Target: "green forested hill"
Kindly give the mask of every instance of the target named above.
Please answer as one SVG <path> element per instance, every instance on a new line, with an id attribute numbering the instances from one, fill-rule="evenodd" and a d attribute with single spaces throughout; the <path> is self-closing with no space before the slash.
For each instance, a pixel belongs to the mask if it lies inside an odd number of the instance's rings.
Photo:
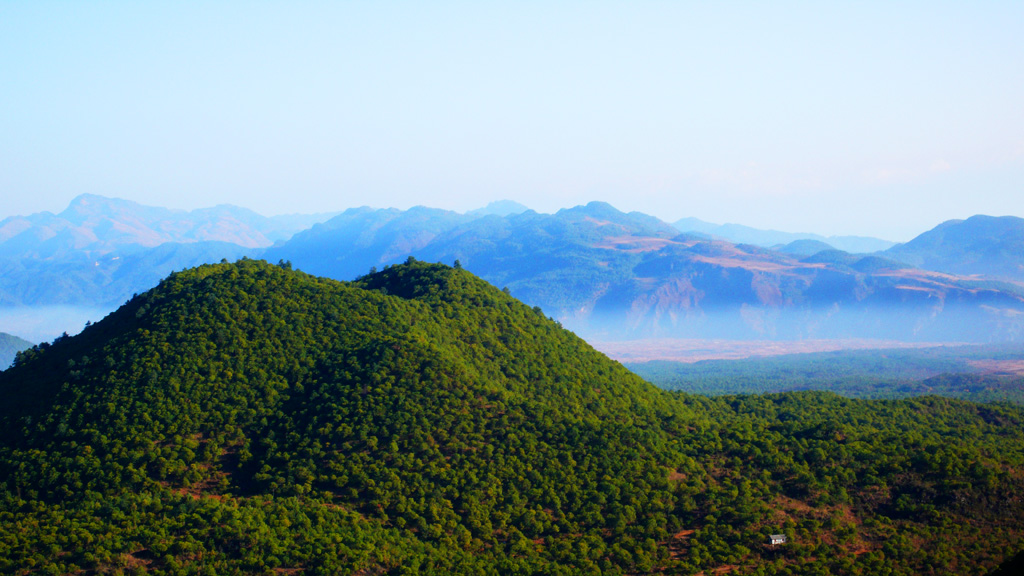
<path id="1" fill-rule="evenodd" d="M 1016 408 L 929 398 L 907 401 L 857 401 L 815 393 L 711 398 L 659 392 L 545 317 L 460 269 L 411 261 L 347 284 L 320 279 L 280 266 L 247 260 L 179 272 L 79 335 L 28 350 L 0 381 L 0 573 L 110 573 L 223 574 L 240 573 L 689 574 L 732 566 L 745 573 L 982 574 L 1021 548 L 1024 531 L 1024 413 Z M 786 547 L 767 547 L 767 535 L 782 532 L 791 538 Z"/>

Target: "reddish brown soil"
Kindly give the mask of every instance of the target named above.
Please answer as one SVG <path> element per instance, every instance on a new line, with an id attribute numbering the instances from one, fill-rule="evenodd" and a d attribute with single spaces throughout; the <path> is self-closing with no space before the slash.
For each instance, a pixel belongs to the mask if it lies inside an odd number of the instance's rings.
<path id="1" fill-rule="evenodd" d="M 986 359 L 984 360 L 974 360 L 968 361 L 968 364 L 986 373 L 1016 375 L 1024 375 L 1024 360 L 996 360 Z"/>

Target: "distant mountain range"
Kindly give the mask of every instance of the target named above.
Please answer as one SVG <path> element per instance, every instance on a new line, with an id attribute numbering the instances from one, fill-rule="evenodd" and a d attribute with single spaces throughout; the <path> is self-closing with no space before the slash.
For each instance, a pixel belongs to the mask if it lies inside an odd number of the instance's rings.
<path id="1" fill-rule="evenodd" d="M 172 271 L 222 259 L 234 259 L 255 253 L 335 214 L 295 215 L 265 217 L 247 209 L 226 205 L 191 211 L 174 210 L 146 206 L 128 201 L 87 194 L 75 198 L 66 210 L 58 214 L 46 212 L 0 220 L 0 305 L 80 304 L 95 305 L 113 305 L 121 302 L 133 293 L 146 290 Z"/>
<path id="2" fill-rule="evenodd" d="M 5 255 L 12 253 L 39 258 L 49 258 L 75 252 L 87 251 L 92 254 L 104 254 L 127 249 L 134 251 L 170 243 L 224 242 L 248 248 L 261 248 L 289 238 L 295 233 L 329 218 L 335 214 L 295 215 L 264 217 L 248 209 L 227 205 L 189 211 L 175 210 L 146 206 L 130 201 L 86 194 L 75 198 L 66 210 L 58 214 L 44 212 L 25 217 L 16 216 L 0 221 L 0 243 Z"/>
<path id="3" fill-rule="evenodd" d="M 672 225 L 680 231 L 704 234 L 714 238 L 740 244 L 750 244 L 762 247 L 774 247 L 788 244 L 801 240 L 814 240 L 828 245 L 832 248 L 855 253 L 864 253 L 880 251 L 895 246 L 894 242 L 871 237 L 853 236 L 824 236 L 807 233 L 795 233 L 758 229 L 738 224 L 713 224 L 694 218 L 683 218 Z"/>
<path id="4" fill-rule="evenodd" d="M 270 261 L 288 260 L 303 271 L 348 280 L 373 268 L 396 263 L 411 255 L 421 260 L 459 263 L 497 286 L 508 287 L 516 297 L 535 305 L 583 335 L 613 340 L 640 337 L 679 337 L 761 339 L 868 337 L 907 340 L 981 341 L 1024 338 L 1024 290 L 912 268 L 882 256 L 852 254 L 830 248 L 807 256 L 684 234 L 658 219 L 639 213 L 622 213 L 608 204 L 597 202 L 547 215 L 530 211 L 505 217 L 491 216 L 476 218 L 436 209 L 418 208 L 407 211 L 354 209 L 263 253 Z"/>
<path id="5" fill-rule="evenodd" d="M 1024 338 L 1024 287 L 1014 282 L 1021 279 L 1021 219 L 980 217 L 944 224 L 909 243 L 867 255 L 836 249 L 836 244 L 860 248 L 885 241 L 867 238 L 825 238 L 757 230 L 775 249 L 717 239 L 704 231 L 680 233 L 679 227 L 640 212 L 624 213 L 601 201 L 544 215 L 509 201 L 464 214 L 420 206 L 408 210 L 353 208 L 334 216 L 291 217 L 289 225 L 232 206 L 186 212 L 151 208 L 124 201 L 84 195 L 59 215 L 45 214 L 0 222 L 0 305 L 80 304 L 113 305 L 152 286 L 169 272 L 204 263 L 248 257 L 290 262 L 303 271 L 346 281 L 412 257 L 427 261 L 456 262 L 584 335 L 605 340 L 658 337 L 753 339 L 872 338 L 913 341 L 986 341 Z M 317 219 L 324 220 L 299 231 L 294 228 Z"/>

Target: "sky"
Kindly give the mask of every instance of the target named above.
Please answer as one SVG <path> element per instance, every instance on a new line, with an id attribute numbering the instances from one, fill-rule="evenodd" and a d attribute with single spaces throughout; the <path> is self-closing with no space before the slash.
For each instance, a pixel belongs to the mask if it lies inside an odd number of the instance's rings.
<path id="1" fill-rule="evenodd" d="M 671 221 L 686 217 L 796 232 L 867 235 L 903 242 L 945 220 L 979 214 L 1024 216 L 1024 2 L 383 2 L 32 2 L 0 2 L 0 217 L 63 210 L 77 194 L 92 193 L 185 210 L 234 203 L 267 215 L 335 211 L 354 206 L 399 207 L 422 205 L 465 211 L 499 199 L 513 199 L 543 213 L 597 200 Z"/>

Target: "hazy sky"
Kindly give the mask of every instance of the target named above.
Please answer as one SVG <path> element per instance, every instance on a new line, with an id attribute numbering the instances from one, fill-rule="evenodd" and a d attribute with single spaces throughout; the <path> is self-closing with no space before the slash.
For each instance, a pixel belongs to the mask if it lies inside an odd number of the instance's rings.
<path id="1" fill-rule="evenodd" d="M 505 197 L 546 212 L 596 199 L 672 221 L 685 216 L 793 231 L 872 235 L 902 241 L 943 221 L 979 213 L 1024 216 L 1024 2 L 773 3 L 599 2 L 329 2 L 118 2 L 0 2 L 0 216 L 62 210 L 73 197 L 87 192 L 189 210 L 229 202 L 268 214 L 331 211 L 359 205 L 407 207 L 420 204 L 464 211 Z"/>

